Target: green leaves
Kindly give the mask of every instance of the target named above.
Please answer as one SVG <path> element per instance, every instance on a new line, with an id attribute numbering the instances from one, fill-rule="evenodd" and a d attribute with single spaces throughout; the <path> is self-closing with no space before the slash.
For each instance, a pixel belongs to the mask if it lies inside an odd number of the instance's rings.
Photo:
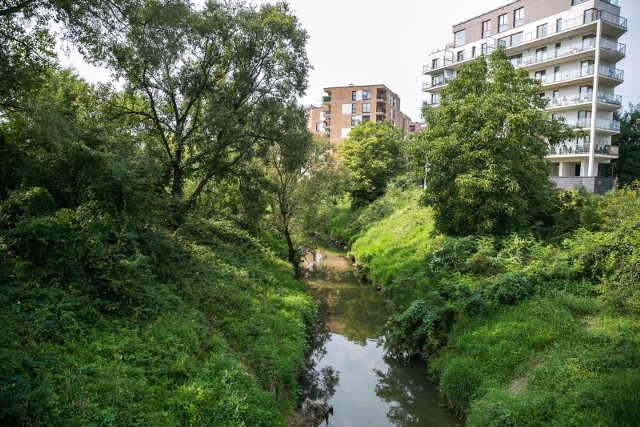
<path id="1" fill-rule="evenodd" d="M 381 122 L 364 122 L 359 124 L 350 132 L 349 136 L 340 147 L 340 155 L 344 164 L 350 172 L 353 180 L 353 186 L 350 191 L 352 199 L 352 206 L 356 208 L 372 201 L 382 195 L 389 179 L 399 174 L 402 170 L 401 146 L 403 139 L 403 131 L 388 121 Z"/>
<path id="2" fill-rule="evenodd" d="M 526 227 L 549 215 L 554 187 L 548 178 L 547 167 L 544 158 L 549 142 L 554 143 L 571 135 L 571 130 L 550 119 L 542 110 L 545 104 L 539 97 L 540 83 L 528 77 L 526 71 L 513 69 L 503 50 L 497 50 L 487 60 L 480 58 L 462 68 L 459 74 L 443 91 L 439 109 L 426 108 L 424 112 L 427 128 L 409 148 L 417 167 L 428 163 L 432 166 L 427 181 L 426 203 L 434 208 L 437 229 L 450 235 L 488 234 L 500 234 Z"/>

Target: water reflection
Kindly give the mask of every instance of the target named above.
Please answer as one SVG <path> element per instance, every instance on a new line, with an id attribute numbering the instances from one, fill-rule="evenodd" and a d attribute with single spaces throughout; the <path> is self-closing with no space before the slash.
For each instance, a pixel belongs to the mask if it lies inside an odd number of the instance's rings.
<path id="1" fill-rule="evenodd" d="M 309 362 L 306 377 L 302 384 L 304 396 L 317 401 L 328 402 L 334 407 L 334 416 L 330 418 L 330 426 L 453 426 L 458 422 L 453 415 L 440 407 L 436 387 L 427 381 L 423 363 L 406 363 L 386 356 L 379 335 L 386 318 L 386 313 L 379 294 L 373 287 L 359 284 L 357 273 L 350 266 L 350 261 L 340 253 L 325 252 L 321 255 L 312 255 L 307 261 L 306 266 L 314 265 L 306 280 L 318 304 L 318 322 L 314 339 L 309 348 Z"/>

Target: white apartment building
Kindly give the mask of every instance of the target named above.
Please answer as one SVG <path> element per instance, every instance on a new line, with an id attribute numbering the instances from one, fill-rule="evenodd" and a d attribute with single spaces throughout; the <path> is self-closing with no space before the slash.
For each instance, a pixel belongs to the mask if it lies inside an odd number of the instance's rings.
<path id="1" fill-rule="evenodd" d="M 611 188 L 614 179 L 610 177 L 599 177 L 599 166 L 617 158 L 617 146 L 611 146 L 611 136 L 620 132 L 620 122 L 613 120 L 613 115 L 622 105 L 622 98 L 615 94 L 615 89 L 623 82 L 624 72 L 617 68 L 617 63 L 625 56 L 626 46 L 618 41 L 627 29 L 627 20 L 620 15 L 619 0 L 518 0 L 453 26 L 453 41 L 444 48 L 430 54 L 422 73 L 428 77 L 421 90 L 429 95 L 423 105 L 438 106 L 440 99 L 440 92 L 457 73 L 460 66 L 481 55 L 489 53 L 498 46 L 504 46 L 514 66 L 523 68 L 542 82 L 543 96 L 549 99 L 548 112 L 555 117 L 564 117 L 567 123 L 576 129 L 576 137 L 559 146 L 551 147 L 547 157 L 552 178 L 560 188 L 574 188 L 582 186 L 592 191 L 601 192 Z"/>

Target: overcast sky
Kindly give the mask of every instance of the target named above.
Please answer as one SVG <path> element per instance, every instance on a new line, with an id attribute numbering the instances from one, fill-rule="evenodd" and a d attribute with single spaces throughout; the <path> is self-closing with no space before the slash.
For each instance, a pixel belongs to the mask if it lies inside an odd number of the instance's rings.
<path id="1" fill-rule="evenodd" d="M 305 105 L 314 104 L 319 106 L 324 87 L 369 84 L 384 84 L 400 96 L 402 110 L 415 121 L 419 120 L 421 103 L 427 97 L 421 91 L 421 85 L 427 78 L 421 74 L 423 65 L 427 63 L 427 55 L 451 41 L 453 25 L 495 8 L 508 4 L 511 0 L 324 0 L 320 2 L 311 0 L 287 0 L 309 34 L 308 55 L 314 68 L 309 74 L 309 87 L 302 101 Z M 640 0 L 620 0 L 621 15 L 629 20 L 627 33 L 619 40 L 627 45 L 627 56 L 617 67 L 625 71 L 625 82 L 617 88 L 617 93 L 622 95 L 625 106 L 630 102 L 640 103 L 640 57 Z M 79 64 L 78 58 L 70 59 L 89 80 L 99 80 L 105 74 L 96 71 L 86 72 Z M 254 0 L 254 3 L 271 2 L 276 0 Z"/>

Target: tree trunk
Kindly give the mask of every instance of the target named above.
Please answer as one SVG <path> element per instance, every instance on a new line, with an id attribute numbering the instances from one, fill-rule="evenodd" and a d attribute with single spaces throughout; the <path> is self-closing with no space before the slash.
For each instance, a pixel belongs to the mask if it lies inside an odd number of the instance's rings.
<path id="1" fill-rule="evenodd" d="M 299 262 L 297 258 L 297 254 L 289 232 L 288 226 L 283 226 L 283 233 L 285 237 L 287 243 L 288 249 L 288 260 L 294 268 L 294 274 L 296 278 L 301 277 L 301 271 Z"/>

